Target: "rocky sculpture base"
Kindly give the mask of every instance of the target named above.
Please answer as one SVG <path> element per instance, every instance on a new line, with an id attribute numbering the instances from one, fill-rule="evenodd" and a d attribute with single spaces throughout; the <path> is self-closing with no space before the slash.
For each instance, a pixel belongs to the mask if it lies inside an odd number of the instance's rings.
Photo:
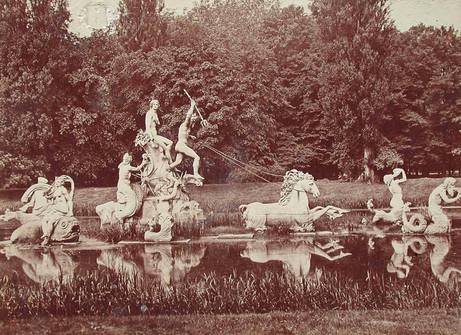
<path id="1" fill-rule="evenodd" d="M 172 228 L 174 224 L 174 220 L 172 216 L 163 214 L 159 214 L 158 220 L 157 224 L 161 227 L 159 231 L 155 231 L 155 225 L 151 224 L 149 226 L 149 230 L 145 232 L 144 237 L 145 241 L 151 241 L 168 242 L 172 240 L 173 238 L 172 232 Z"/>
<path id="2" fill-rule="evenodd" d="M 32 214 L 17 212 L 8 212 L 3 216 L 5 220 L 16 220 L 20 222 L 21 226 L 14 230 L 10 238 L 11 243 L 16 244 L 39 244 L 42 239 L 42 227 L 41 223 L 42 217 Z M 55 226 L 52 234 L 50 240 L 51 243 L 70 243 L 79 241 L 80 233 L 80 226 L 78 220 L 74 216 L 70 217 L 63 217 L 59 219 Z"/>

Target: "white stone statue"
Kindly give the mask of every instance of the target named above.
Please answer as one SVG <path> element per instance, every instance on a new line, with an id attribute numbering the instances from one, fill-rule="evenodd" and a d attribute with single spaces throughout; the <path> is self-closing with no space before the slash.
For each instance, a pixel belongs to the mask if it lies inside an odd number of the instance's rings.
<path id="1" fill-rule="evenodd" d="M 196 202 L 190 200 L 186 186 L 192 184 L 198 186 L 203 186 L 203 178 L 198 175 L 184 174 L 180 175 L 171 167 L 169 153 L 171 141 L 158 135 L 156 129 L 158 122 L 157 110 L 159 105 L 157 100 L 151 100 L 151 107 L 146 116 L 146 131 L 139 130 L 135 140 L 135 145 L 144 148 L 143 163 L 137 167 L 130 166 L 131 156 L 125 155 L 124 160 L 119 166 L 119 181 L 117 187 L 117 202 L 111 202 L 97 206 L 96 211 L 101 219 L 101 225 L 114 222 L 136 223 L 149 226 L 149 230 L 145 233 L 145 239 L 151 241 L 168 241 L 172 239 L 172 228 L 175 223 L 188 223 L 193 224 L 204 221 L 203 212 Z M 192 155 L 191 150 L 187 145 L 187 140 L 190 136 L 190 129 L 194 121 L 193 114 L 195 103 L 191 103 L 191 108 L 179 131 L 178 155 L 176 163 L 179 164 L 182 159 L 184 153 Z M 133 171 L 140 171 L 141 183 L 131 183 L 130 176 Z M 198 171 L 198 161 L 194 161 L 194 172 Z M 161 227 L 160 232 L 155 232 L 154 228 L 159 223 Z M 142 208 L 139 215 L 135 214 Z M 194 156 L 198 156 L 192 151 Z"/>
<path id="2" fill-rule="evenodd" d="M 42 225 L 43 237 L 42 245 L 46 245 L 50 244 L 51 236 L 56 225 L 61 218 L 66 217 L 73 217 L 73 201 L 74 187 L 73 180 L 67 176 L 55 177 L 55 180 L 51 187 L 45 194 L 46 198 L 49 200 L 49 205 L 43 213 Z M 69 193 L 64 185 L 67 180 L 71 183 L 71 190 Z"/>
<path id="3" fill-rule="evenodd" d="M 160 226 L 160 231 L 154 231 L 153 219 L 149 225 L 149 230 L 145 232 L 144 237 L 145 241 L 171 241 L 173 237 L 172 234 L 172 228 L 174 224 L 173 217 L 167 212 L 161 212 L 158 216 L 157 224 L 161 225 Z"/>
<path id="4" fill-rule="evenodd" d="M 388 212 L 381 210 L 374 209 L 372 199 L 369 199 L 367 203 L 367 207 L 374 215 L 371 223 L 376 223 L 380 221 L 390 223 L 396 223 L 400 221 L 403 213 L 404 203 L 403 199 L 402 190 L 400 184 L 406 181 L 407 179 L 406 175 L 404 170 L 400 168 L 393 169 L 393 174 L 384 175 L 383 180 L 392 196 L 390 203 L 391 210 Z"/>
<path id="5" fill-rule="evenodd" d="M 201 180 L 205 179 L 199 174 L 200 158 L 194 150 L 189 147 L 188 142 L 188 138 L 195 139 L 195 137 L 190 134 L 192 128 L 198 118 L 194 113 L 196 104 L 192 98 L 190 101 L 190 107 L 186 114 L 186 117 L 182 124 L 180 125 L 178 133 L 178 140 L 175 146 L 175 149 L 177 153 L 175 161 L 170 165 L 170 169 L 173 169 L 178 166 L 183 161 L 184 155 L 193 158 L 193 176 Z"/>
<path id="6" fill-rule="evenodd" d="M 135 213 L 133 211 L 136 206 L 136 194 L 132 186 L 131 179 L 132 172 L 136 172 L 141 170 L 147 163 L 148 159 L 147 155 L 143 155 L 143 160 L 141 164 L 137 167 L 131 166 L 132 157 L 129 153 L 125 153 L 123 157 L 123 161 L 118 165 L 119 171 L 119 179 L 117 185 L 117 202 L 120 204 L 125 204 L 121 210 L 115 212 L 115 216 L 121 223 L 127 217 L 131 216 Z"/>
<path id="7" fill-rule="evenodd" d="M 431 193 L 429 197 L 428 209 L 429 219 L 428 221 L 422 214 L 416 213 L 411 216 L 409 220 L 406 214 L 410 211 L 409 207 L 410 203 L 405 204 L 402 216 L 402 232 L 407 233 L 438 234 L 451 232 L 451 220 L 443 210 L 442 206 L 443 202 L 448 203 L 452 203 L 461 199 L 461 193 L 455 194 L 456 189 L 455 186 L 456 179 L 449 177 L 444 180 L 442 184 L 436 187 Z"/>
<path id="8" fill-rule="evenodd" d="M 32 208 L 32 214 L 39 215 L 48 207 L 48 200 L 45 196 L 45 193 L 48 192 L 51 186 L 48 184 L 48 180 L 43 177 L 38 177 L 37 183 L 29 187 L 25 192 L 21 198 L 21 202 L 25 204 L 18 210 L 25 213 L 30 208 Z"/>
<path id="9" fill-rule="evenodd" d="M 142 193 L 140 186 L 131 182 L 131 176 L 133 172 L 141 171 L 142 168 L 148 164 L 148 159 L 147 155 L 143 155 L 143 161 L 138 167 L 131 166 L 132 156 L 128 153 L 124 153 L 123 160 L 119 165 L 119 177 L 117 185 L 117 201 L 113 203 L 113 201 L 97 206 L 96 211 L 101 220 L 101 225 L 118 222 L 119 223 L 123 223 L 127 218 L 132 217 L 141 206 L 142 204 Z"/>
<path id="10" fill-rule="evenodd" d="M 286 225 L 293 231 L 314 231 L 313 222 L 326 214 L 331 219 L 338 218 L 349 211 L 331 205 L 324 207 L 318 206 L 311 209 L 309 207 L 308 193 L 312 193 L 314 197 L 318 197 L 320 193 L 312 175 L 295 170 L 290 170 L 285 175 L 281 190 L 281 197 L 278 203 L 266 204 L 256 202 L 245 205 L 241 205 L 239 209 L 247 228 L 259 231 L 265 231 L 268 226 L 277 226 Z"/>
<path id="11" fill-rule="evenodd" d="M 73 206 L 74 184 L 73 180 L 68 176 L 60 176 L 55 178 L 55 180 L 52 185 L 47 184 L 46 178 L 40 178 L 38 183 L 29 187 L 21 198 L 22 202 L 27 203 L 17 211 L 9 211 L 8 209 L 0 219 L 7 220 L 18 220 L 22 225 L 13 232 L 10 238 L 11 243 L 37 243 L 42 239 L 42 245 L 47 245 L 53 242 L 75 242 L 79 240 L 80 228 L 77 220 L 73 215 Z M 70 185 L 70 191 L 65 187 L 66 183 Z M 25 212 L 32 207 L 32 213 Z"/>
<path id="12" fill-rule="evenodd" d="M 436 187 L 431 193 L 429 197 L 428 204 L 428 211 L 431 218 L 434 223 L 440 223 L 445 222 L 449 225 L 450 220 L 442 208 L 442 203 L 444 202 L 447 204 L 453 203 L 461 199 L 461 192 L 455 188 L 456 178 L 449 177 L 444 180 L 442 184 Z M 457 194 L 454 196 L 456 190 Z M 448 225 L 446 229 L 449 229 Z"/>
<path id="13" fill-rule="evenodd" d="M 149 109 L 145 116 L 145 131 L 150 137 L 154 141 L 163 149 L 166 156 L 169 162 L 172 163 L 171 149 L 173 142 L 165 137 L 159 135 L 157 131 L 157 125 L 161 125 L 160 124 L 159 118 L 157 112 L 160 106 L 159 100 L 153 99 L 150 103 Z"/>

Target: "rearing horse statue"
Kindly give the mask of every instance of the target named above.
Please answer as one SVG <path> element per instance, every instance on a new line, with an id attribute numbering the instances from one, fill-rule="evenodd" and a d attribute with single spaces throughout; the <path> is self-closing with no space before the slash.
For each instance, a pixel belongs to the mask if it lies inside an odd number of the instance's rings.
<path id="1" fill-rule="evenodd" d="M 285 174 L 283 183 L 281 189 L 281 196 L 278 203 L 265 204 L 258 202 L 251 203 L 247 205 L 241 205 L 239 209 L 248 229 L 253 229 L 257 231 L 265 231 L 270 226 L 276 226 L 287 225 L 293 231 L 314 231 L 313 222 L 322 216 L 326 214 L 332 219 L 339 217 L 349 211 L 333 206 L 328 206 L 324 207 L 318 206 L 310 210 L 309 205 L 308 193 L 311 193 L 315 198 L 319 196 L 320 192 L 316 184 L 312 175 L 295 170 L 290 170 Z"/>

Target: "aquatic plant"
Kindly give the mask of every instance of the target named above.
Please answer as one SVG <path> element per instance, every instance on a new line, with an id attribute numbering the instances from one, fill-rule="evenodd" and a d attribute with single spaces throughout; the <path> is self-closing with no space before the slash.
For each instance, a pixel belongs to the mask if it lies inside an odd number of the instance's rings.
<path id="1" fill-rule="evenodd" d="M 435 282 L 429 274 L 420 276 L 411 280 L 399 281 L 394 278 L 375 273 L 369 273 L 366 280 L 357 281 L 340 273 L 324 273 L 320 279 L 306 277 L 300 281 L 290 275 L 267 272 L 260 276 L 247 272 L 240 274 L 234 272 L 224 276 L 209 273 L 173 286 L 164 286 L 155 280 L 120 274 L 109 271 L 102 271 L 76 275 L 71 282 L 50 282 L 40 285 L 19 284 L 7 278 L 0 279 L 0 319 L 42 316 L 99 315 L 171 314 L 215 313 L 260 313 L 274 311 L 305 311 L 315 309 L 344 309 L 348 310 L 385 309 L 456 308 L 461 307 L 461 299 L 458 281 L 451 286 Z"/>

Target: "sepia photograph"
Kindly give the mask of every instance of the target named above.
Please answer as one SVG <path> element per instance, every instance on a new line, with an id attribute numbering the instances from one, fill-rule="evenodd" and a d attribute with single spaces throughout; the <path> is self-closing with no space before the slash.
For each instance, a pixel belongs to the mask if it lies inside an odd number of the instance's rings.
<path id="1" fill-rule="evenodd" d="M 0 335 L 40 334 L 123 334 L 352 335 L 461 334 L 461 0 L 0 0 Z"/>

